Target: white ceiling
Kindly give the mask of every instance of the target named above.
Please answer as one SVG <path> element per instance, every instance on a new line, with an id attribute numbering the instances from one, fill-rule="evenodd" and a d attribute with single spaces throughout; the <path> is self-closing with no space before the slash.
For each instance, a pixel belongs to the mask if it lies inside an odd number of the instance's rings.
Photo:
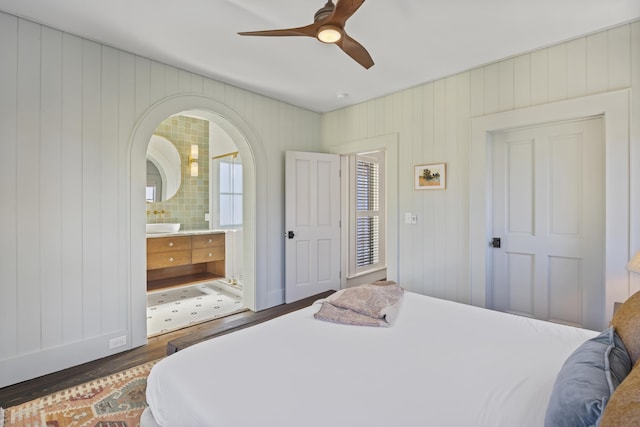
<path id="1" fill-rule="evenodd" d="M 368 49 L 376 64 L 367 71 L 348 57 L 337 46 L 325 45 L 309 37 L 242 37 L 236 32 L 297 27 L 312 23 L 314 14 L 327 0 L 112 0 L 99 2 L 87 0 L 0 0 L 0 10 L 80 36 L 318 112 L 325 112 L 377 97 L 524 52 L 550 45 L 640 18 L 640 0 L 367 0 L 347 23 L 346 31 Z M 348 93 L 346 98 L 338 98 L 337 93 Z"/>

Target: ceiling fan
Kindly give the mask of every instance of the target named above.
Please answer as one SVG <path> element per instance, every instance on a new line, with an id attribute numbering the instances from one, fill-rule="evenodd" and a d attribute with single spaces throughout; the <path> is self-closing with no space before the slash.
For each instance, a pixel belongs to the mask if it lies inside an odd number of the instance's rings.
<path id="1" fill-rule="evenodd" d="M 372 58 L 364 47 L 346 33 L 345 28 L 346 21 L 351 17 L 364 2 L 366 0 L 336 0 L 335 6 L 332 0 L 328 0 L 326 4 L 314 14 L 314 23 L 301 27 L 285 29 L 244 32 L 239 32 L 240 35 L 257 36 L 304 36 L 313 37 L 324 43 L 335 44 L 340 47 L 343 51 L 362 66 L 367 69 L 374 65 Z"/>

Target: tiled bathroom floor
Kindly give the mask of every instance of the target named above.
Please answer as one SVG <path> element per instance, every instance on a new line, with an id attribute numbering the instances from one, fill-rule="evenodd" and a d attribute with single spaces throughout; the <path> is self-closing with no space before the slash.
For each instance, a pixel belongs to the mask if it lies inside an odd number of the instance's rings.
<path id="1" fill-rule="evenodd" d="M 236 313 L 245 310 L 242 304 L 242 297 L 215 287 L 215 282 L 205 282 L 174 289 L 154 291 L 147 294 L 147 333 L 149 337 L 158 335 L 206 321 Z"/>

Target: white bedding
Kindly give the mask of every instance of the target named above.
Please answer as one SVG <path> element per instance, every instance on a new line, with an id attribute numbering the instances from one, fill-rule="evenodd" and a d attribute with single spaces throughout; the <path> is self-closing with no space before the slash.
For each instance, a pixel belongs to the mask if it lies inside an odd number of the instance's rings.
<path id="1" fill-rule="evenodd" d="M 325 322 L 312 318 L 318 304 L 268 322 L 192 346 L 166 358 L 154 366 L 148 379 L 147 400 L 150 406 L 143 417 L 141 426 L 245 427 L 384 426 L 493 427 L 542 427 L 549 396 L 558 371 L 571 352 L 596 332 L 515 316 L 406 292 L 395 325 L 389 328 L 349 326 Z"/>

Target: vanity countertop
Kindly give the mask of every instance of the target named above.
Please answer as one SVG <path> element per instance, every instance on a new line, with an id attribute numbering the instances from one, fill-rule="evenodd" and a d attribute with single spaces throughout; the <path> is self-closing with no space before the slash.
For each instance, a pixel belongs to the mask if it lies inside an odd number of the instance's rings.
<path id="1" fill-rule="evenodd" d="M 175 236 L 187 236 L 205 234 L 224 234 L 226 230 L 215 230 L 206 229 L 202 230 L 181 230 L 177 232 L 173 233 L 158 233 L 146 234 L 146 238 L 174 237 Z"/>

